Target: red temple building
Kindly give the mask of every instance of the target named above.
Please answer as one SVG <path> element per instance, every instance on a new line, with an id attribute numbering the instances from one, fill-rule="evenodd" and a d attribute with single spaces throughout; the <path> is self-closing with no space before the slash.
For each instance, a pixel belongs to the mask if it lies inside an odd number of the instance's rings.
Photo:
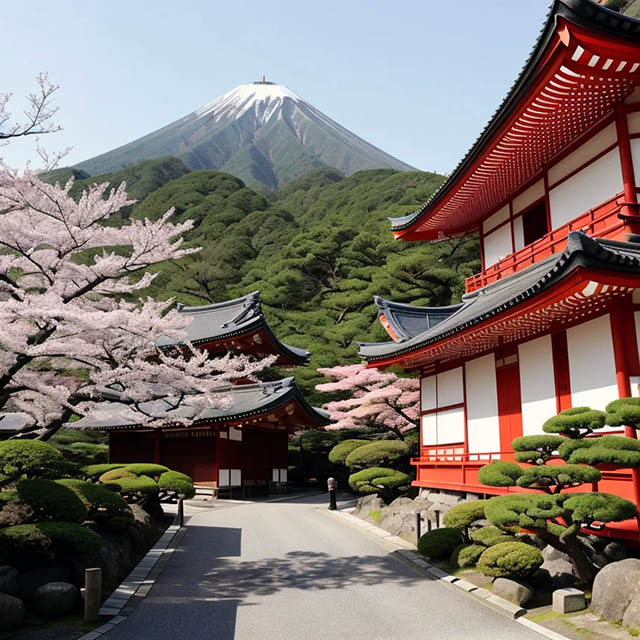
<path id="1" fill-rule="evenodd" d="M 229 385 L 220 391 L 230 396 L 231 406 L 227 409 L 208 409 L 196 415 L 192 409 L 183 406 L 173 412 L 182 419 L 159 428 L 144 427 L 124 418 L 114 418 L 113 404 L 103 404 L 88 416 L 74 423 L 75 427 L 103 430 L 109 432 L 110 462 L 153 461 L 190 475 L 195 482 L 216 484 L 220 487 L 258 488 L 287 481 L 288 457 L 288 435 L 300 429 L 320 428 L 330 423 L 327 413 L 308 405 L 291 377 L 276 381 Z M 186 328 L 188 340 L 194 345 L 215 355 L 230 352 L 250 354 L 260 357 L 271 354 L 279 356 L 275 364 L 286 366 L 308 363 L 310 353 L 280 342 L 269 328 L 260 305 L 258 291 L 239 299 L 200 307 L 181 307 L 181 312 L 191 314 L 195 320 Z M 151 413 L 163 409 L 161 400 L 142 404 L 140 410 Z M 117 391 L 113 399 L 117 403 Z"/>
<path id="2" fill-rule="evenodd" d="M 477 232 L 480 237 L 482 272 L 467 279 L 462 303 L 444 308 L 423 308 L 376 299 L 380 319 L 393 342 L 361 345 L 360 353 L 370 367 L 402 366 L 421 375 L 421 455 L 414 460 L 417 487 L 491 495 L 515 489 L 483 486 L 477 479 L 478 469 L 492 459 L 513 459 L 512 438 L 541 433 L 544 420 L 562 410 L 585 405 L 602 410 L 614 398 L 640 395 L 640 213 L 637 202 L 640 185 L 640 22 L 604 8 L 590 0 L 555 0 L 544 28 L 522 72 L 484 131 L 446 182 L 425 205 L 411 215 L 391 220 L 394 236 L 405 241 L 434 241 Z M 604 471 L 598 489 L 638 501 L 640 488 L 636 470 Z M 624 433 L 624 429 L 607 428 L 609 433 Z"/>

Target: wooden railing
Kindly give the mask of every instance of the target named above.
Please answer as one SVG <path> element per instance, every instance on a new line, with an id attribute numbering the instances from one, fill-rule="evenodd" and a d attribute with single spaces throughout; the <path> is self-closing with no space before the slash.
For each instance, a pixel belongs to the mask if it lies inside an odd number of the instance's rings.
<path id="1" fill-rule="evenodd" d="M 596 237 L 614 239 L 622 239 L 624 222 L 617 216 L 624 204 L 624 194 L 620 193 L 570 222 L 555 229 L 524 248 L 511 254 L 477 274 L 466 279 L 465 284 L 467 293 L 478 289 L 507 276 L 524 269 L 556 253 L 562 252 L 566 247 L 567 237 L 571 231 L 581 231 Z"/>

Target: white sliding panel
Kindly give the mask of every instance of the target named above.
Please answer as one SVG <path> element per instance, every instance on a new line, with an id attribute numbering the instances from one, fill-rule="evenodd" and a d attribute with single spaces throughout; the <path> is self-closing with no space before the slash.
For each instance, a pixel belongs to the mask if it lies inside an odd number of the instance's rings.
<path id="1" fill-rule="evenodd" d="M 219 474 L 219 486 L 224 487 L 229 486 L 230 482 L 230 469 L 219 469 L 218 476 Z"/>
<path id="2" fill-rule="evenodd" d="M 457 368 L 437 374 L 437 405 L 439 408 L 463 403 L 464 399 L 463 390 L 463 371 L 461 366 Z"/>
<path id="3" fill-rule="evenodd" d="M 567 335 L 572 403 L 573 407 L 584 406 L 602 410 L 610 402 L 619 397 L 618 391 L 610 322 L 610 316 L 607 314 L 574 327 L 567 330 Z"/>
<path id="4" fill-rule="evenodd" d="M 422 446 L 429 446 L 437 444 L 437 424 L 436 413 L 432 413 L 421 416 Z"/>
<path id="5" fill-rule="evenodd" d="M 549 418 L 555 415 L 557 410 L 551 335 L 547 335 L 519 345 L 518 350 L 522 408 L 523 435 L 543 434 L 542 424 Z"/>
<path id="6" fill-rule="evenodd" d="M 437 408 L 436 389 L 436 375 L 421 378 L 420 384 L 421 392 L 421 410 L 426 411 Z"/>
<path id="7" fill-rule="evenodd" d="M 439 412 L 437 415 L 437 444 L 441 444 L 464 443 L 464 408 L 460 408 Z"/>
<path id="8" fill-rule="evenodd" d="M 484 264 L 485 268 L 489 267 L 513 252 L 511 234 L 510 224 L 506 224 L 495 231 L 487 235 L 482 238 L 484 258 Z"/>
<path id="9" fill-rule="evenodd" d="M 233 487 L 241 486 L 241 470 L 239 469 L 231 469 L 230 474 L 230 482 Z"/>
<path id="10" fill-rule="evenodd" d="M 468 444 L 468 452 L 495 452 L 500 451 L 500 440 L 495 365 L 495 359 L 493 353 L 465 363 L 465 370 L 467 418 Z"/>

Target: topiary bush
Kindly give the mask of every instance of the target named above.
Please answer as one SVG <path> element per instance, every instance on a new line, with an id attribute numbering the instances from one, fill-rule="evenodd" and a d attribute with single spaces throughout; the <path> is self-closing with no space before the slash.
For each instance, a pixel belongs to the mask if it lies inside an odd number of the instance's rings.
<path id="1" fill-rule="evenodd" d="M 109 481 L 109 486 L 113 485 L 121 494 L 136 494 L 149 495 L 158 492 L 158 484 L 153 480 L 147 476 L 142 476 L 124 477 L 114 480 Z"/>
<path id="2" fill-rule="evenodd" d="M 87 508 L 74 492 L 68 488 L 51 480 L 43 479 L 28 479 L 20 482 L 17 486 L 17 491 L 21 501 L 28 505 L 32 510 L 36 520 L 46 520 L 65 521 L 79 523 L 85 520 L 88 514 Z"/>
<path id="3" fill-rule="evenodd" d="M 535 435 L 531 436 L 525 436 L 517 438 L 512 441 L 512 446 L 515 452 L 515 460 L 519 462 L 528 462 L 534 464 L 543 464 L 552 457 L 559 448 L 567 439 L 560 436 L 546 435 Z"/>
<path id="4" fill-rule="evenodd" d="M 443 520 L 444 527 L 459 529 L 465 529 L 473 524 L 476 521 L 485 518 L 484 509 L 487 500 L 476 500 L 457 505 L 448 510 L 444 515 Z"/>
<path id="5" fill-rule="evenodd" d="M 435 529 L 422 535 L 418 542 L 418 552 L 422 555 L 428 558 L 441 558 L 450 557 L 456 548 L 464 543 L 463 535 L 458 529 L 448 528 Z"/>
<path id="6" fill-rule="evenodd" d="M 561 433 L 566 435 L 571 438 L 581 438 L 605 426 L 606 415 L 603 411 L 594 410 L 588 407 L 576 407 L 563 411 L 544 422 L 542 429 L 547 433 Z"/>
<path id="7" fill-rule="evenodd" d="M 134 523 L 133 512 L 127 503 L 119 494 L 104 487 L 93 483 L 76 479 L 61 479 L 56 482 L 73 491 L 83 503 L 88 512 L 87 518 L 95 523 L 101 528 L 116 531 L 125 529 Z"/>
<path id="8" fill-rule="evenodd" d="M 517 480 L 517 485 L 522 487 L 543 488 L 559 485 L 565 487 L 578 486 L 584 483 L 596 483 L 600 481 L 601 477 L 600 471 L 592 467 L 580 465 L 566 464 L 552 466 L 548 465 L 527 467 L 521 470 L 521 474 Z"/>
<path id="9" fill-rule="evenodd" d="M 478 472 L 478 480 L 482 483 L 491 486 L 514 486 L 519 478 L 523 473 L 523 469 L 516 463 L 508 461 L 494 461 L 480 468 Z"/>
<path id="10" fill-rule="evenodd" d="M 503 530 L 495 526 L 487 526 L 478 529 L 472 532 L 470 538 L 471 536 L 472 541 L 484 547 L 490 547 L 504 542 L 515 541 L 515 538 L 511 535 Z"/>
<path id="11" fill-rule="evenodd" d="M 385 493 L 402 487 L 409 486 L 411 482 L 411 477 L 407 474 L 389 468 L 373 467 L 352 474 L 349 478 L 349 484 L 352 489 L 364 494 Z"/>
<path id="12" fill-rule="evenodd" d="M 119 467 L 108 471 L 100 475 L 98 479 L 100 483 L 107 484 L 113 481 L 118 480 L 124 478 L 133 478 L 137 476 L 123 467 Z"/>
<path id="13" fill-rule="evenodd" d="M 38 564 L 43 558 L 52 557 L 60 558 L 90 556 L 97 552 L 103 544 L 103 540 L 97 533 L 76 523 L 64 522 L 40 522 L 42 523 L 17 525 L 0 529 L 0 558 L 5 562 L 11 559 L 12 564 Z"/>
<path id="14" fill-rule="evenodd" d="M 57 447 L 63 455 L 67 459 L 74 463 L 82 465 L 103 464 L 108 462 L 109 449 L 108 445 L 102 444 L 83 442 L 75 442 L 67 445 L 60 445 Z"/>
<path id="15" fill-rule="evenodd" d="M 128 464 L 123 468 L 127 471 L 137 476 L 147 476 L 151 478 L 159 477 L 164 473 L 170 470 L 168 467 L 158 464 L 150 463 L 131 463 L 133 464 Z"/>
<path id="16" fill-rule="evenodd" d="M 481 555 L 485 551 L 486 547 L 478 544 L 462 544 L 455 548 L 451 556 L 451 563 L 456 567 L 461 568 L 465 568 L 474 566 Z"/>
<path id="17" fill-rule="evenodd" d="M 605 464 L 628 468 L 640 466 L 640 441 L 632 438 L 608 435 L 598 437 L 575 440 L 566 439 L 559 451 L 561 457 L 571 464 L 588 464 L 592 465 Z"/>
<path id="18" fill-rule="evenodd" d="M 477 568 L 487 576 L 500 577 L 511 577 L 526 578 L 535 572 L 543 563 L 543 558 L 540 550 L 533 546 L 520 542 L 502 542 L 486 549 L 478 559 Z"/>
<path id="19" fill-rule="evenodd" d="M 80 469 L 80 471 L 84 476 L 92 479 L 96 479 L 105 473 L 112 470 L 122 468 L 127 465 L 120 463 L 106 463 L 104 464 L 94 464 L 85 466 Z"/>
<path id="20" fill-rule="evenodd" d="M 7 440 L 0 442 L 0 487 L 14 482 L 22 478 L 52 478 L 64 476 L 72 472 L 74 468 L 57 449 L 44 442 L 36 440 Z"/>
<path id="21" fill-rule="evenodd" d="M 615 400 L 610 403 L 606 406 L 606 424 L 613 426 L 628 426 L 636 429 L 640 428 L 640 397 L 628 397 Z"/>
<path id="22" fill-rule="evenodd" d="M 361 439 L 346 439 L 333 447 L 328 455 L 329 461 L 335 464 L 345 465 L 346 457 L 353 451 L 359 447 L 369 444 L 372 441 Z"/>
<path id="23" fill-rule="evenodd" d="M 188 475 L 175 471 L 170 470 L 163 473 L 160 477 L 158 483 L 158 487 L 160 490 L 173 492 L 187 499 L 192 498 L 195 494 L 195 490 L 192 479 Z"/>
<path id="24" fill-rule="evenodd" d="M 392 464 L 401 461 L 410 454 L 410 446 L 404 442 L 398 441 L 374 441 L 353 450 L 345 459 L 346 466 L 353 470 Z"/>

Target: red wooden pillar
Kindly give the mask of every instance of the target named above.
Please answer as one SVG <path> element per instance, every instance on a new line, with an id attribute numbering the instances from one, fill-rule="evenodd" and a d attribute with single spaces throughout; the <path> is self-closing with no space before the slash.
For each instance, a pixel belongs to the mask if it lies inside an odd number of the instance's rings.
<path id="1" fill-rule="evenodd" d="M 632 393 L 629 374 L 629 368 L 627 356 L 627 348 L 625 344 L 625 314 L 632 313 L 629 305 L 617 304 L 611 307 L 610 318 L 617 382 L 619 397 L 630 397 Z M 637 505 L 640 505 L 640 473 L 638 469 L 631 469 L 632 476 L 634 499 Z M 625 426 L 625 436 L 632 438 L 637 439 L 637 434 L 635 429 L 631 427 Z"/>
<path id="2" fill-rule="evenodd" d="M 154 431 L 154 464 L 160 464 L 161 458 L 161 430 L 157 428 Z"/>
<path id="3" fill-rule="evenodd" d="M 640 218 L 638 215 L 638 204 L 636 188 L 636 183 L 631 150 L 628 127 L 627 114 L 621 105 L 616 108 L 615 115 L 615 120 L 624 190 L 624 197 L 625 203 L 621 210 L 620 216 L 624 219 L 627 231 L 635 234 L 640 233 Z"/>

